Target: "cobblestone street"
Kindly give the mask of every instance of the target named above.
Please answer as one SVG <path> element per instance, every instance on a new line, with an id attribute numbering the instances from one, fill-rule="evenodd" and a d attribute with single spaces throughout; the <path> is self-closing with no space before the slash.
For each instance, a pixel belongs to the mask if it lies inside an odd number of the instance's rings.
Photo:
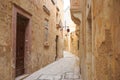
<path id="1" fill-rule="evenodd" d="M 25 79 L 23 80 L 82 80 L 80 79 L 79 66 L 78 61 L 79 61 L 78 57 L 75 56 L 68 52 L 64 51 L 64 58 L 61 59 L 53 63 L 38 71 L 34 73 Z"/>

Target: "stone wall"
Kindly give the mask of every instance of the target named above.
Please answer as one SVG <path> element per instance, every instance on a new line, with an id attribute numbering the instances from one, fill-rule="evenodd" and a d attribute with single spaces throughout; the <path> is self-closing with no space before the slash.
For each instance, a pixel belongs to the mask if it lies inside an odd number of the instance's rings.
<path id="1" fill-rule="evenodd" d="M 120 1 L 118 0 L 81 0 L 83 1 L 82 10 L 82 20 L 81 25 L 83 26 L 79 26 L 80 28 L 80 34 L 79 38 L 80 42 L 80 53 L 79 51 L 80 57 L 80 63 L 81 73 L 83 80 L 119 80 L 120 78 L 120 74 L 119 65 L 120 67 L 119 58 L 119 35 L 120 27 L 119 29 L 120 23 L 120 8 L 119 10 L 120 5 Z M 90 21 L 91 28 L 90 28 L 88 23 L 88 19 L 92 20 Z"/>
<path id="2" fill-rule="evenodd" d="M 56 10 L 58 8 L 59 9 L 58 13 L 56 13 L 58 16 L 59 17 L 55 19 L 57 19 L 56 23 L 57 21 L 59 25 L 59 27 L 56 32 L 57 32 L 58 38 L 58 49 L 57 53 L 58 51 L 58 55 L 57 59 L 61 59 L 59 58 L 63 57 L 63 49 L 64 45 L 63 36 L 63 30 L 64 16 L 64 12 L 63 8 L 64 10 L 63 0 L 57 0 L 56 7 L 57 5 Z"/>
<path id="3" fill-rule="evenodd" d="M 119 50 L 115 50 L 118 48 L 119 48 L 119 39 L 118 32 L 120 31 L 116 31 L 116 29 L 119 30 L 119 26 L 120 26 L 119 22 L 119 18 L 120 14 L 119 15 L 120 10 L 116 8 L 120 7 L 120 1 L 114 0 L 108 1 L 110 0 L 103 0 L 101 1 L 93 0 L 93 19 L 94 38 L 95 44 L 94 43 L 95 48 L 94 46 L 95 53 L 94 51 L 95 61 L 95 65 L 94 63 L 95 70 L 94 77 L 95 75 L 94 79 L 101 80 L 101 76 L 104 80 L 119 80 L 120 78 L 119 74 L 120 75 L 118 67 L 120 63 L 117 61 L 119 60 L 115 59 L 119 57 Z"/>
<path id="4" fill-rule="evenodd" d="M 51 0 L 15 0 L 0 0 L 0 80 L 14 80 L 15 76 L 15 61 L 14 63 L 15 57 L 13 53 L 13 25 L 12 27 L 13 22 L 12 20 L 14 16 L 13 13 L 14 4 L 18 6 L 24 10 L 32 15 L 31 20 L 32 24 L 31 25 L 31 40 L 30 53 L 28 62 L 27 70 L 26 74 L 29 74 L 47 65 L 55 60 L 56 53 L 55 49 L 56 42 L 55 44 L 56 35 L 59 35 L 57 34 L 56 25 L 56 6 L 52 4 Z M 49 48 L 45 48 L 44 46 L 45 40 L 45 33 L 44 20 L 47 19 L 49 20 L 49 25 L 48 38 Z M 43 5 L 46 5 L 50 12 L 50 15 L 46 14 L 44 10 L 43 9 Z M 60 46 L 59 48 L 61 48 Z"/>
<path id="5" fill-rule="evenodd" d="M 77 56 L 78 56 L 79 44 L 78 38 L 75 32 L 71 32 L 70 35 L 70 52 Z"/>

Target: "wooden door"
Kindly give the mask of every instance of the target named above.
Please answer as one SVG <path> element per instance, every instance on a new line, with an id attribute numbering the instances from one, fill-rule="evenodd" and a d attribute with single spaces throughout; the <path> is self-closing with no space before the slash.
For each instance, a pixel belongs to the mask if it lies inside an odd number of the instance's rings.
<path id="1" fill-rule="evenodd" d="M 25 49 L 25 46 L 26 42 L 25 44 L 26 31 L 28 30 L 26 30 L 29 20 L 25 17 L 19 14 L 17 14 L 17 22 L 16 35 L 16 77 L 21 75 L 24 74 L 25 70 L 24 65 Z"/>

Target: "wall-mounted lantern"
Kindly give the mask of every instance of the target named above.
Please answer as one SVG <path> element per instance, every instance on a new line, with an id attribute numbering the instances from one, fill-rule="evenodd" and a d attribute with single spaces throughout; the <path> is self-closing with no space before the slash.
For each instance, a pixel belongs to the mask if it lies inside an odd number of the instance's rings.
<path id="1" fill-rule="evenodd" d="M 67 29 L 66 30 L 69 34 L 70 31 L 69 26 L 66 26 Z"/>
<path id="2" fill-rule="evenodd" d="M 70 29 L 67 29 L 67 32 L 70 32 Z"/>
<path id="3" fill-rule="evenodd" d="M 44 43 L 44 47 L 47 48 L 49 47 L 49 42 L 47 41 L 45 42 Z"/>

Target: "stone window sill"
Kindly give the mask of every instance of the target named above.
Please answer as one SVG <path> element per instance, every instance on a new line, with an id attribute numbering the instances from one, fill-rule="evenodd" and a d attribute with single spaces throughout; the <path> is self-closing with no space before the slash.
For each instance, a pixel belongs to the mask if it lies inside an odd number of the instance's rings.
<path id="1" fill-rule="evenodd" d="M 44 47 L 47 48 L 49 47 L 49 42 L 47 41 L 45 42 L 44 43 Z"/>

